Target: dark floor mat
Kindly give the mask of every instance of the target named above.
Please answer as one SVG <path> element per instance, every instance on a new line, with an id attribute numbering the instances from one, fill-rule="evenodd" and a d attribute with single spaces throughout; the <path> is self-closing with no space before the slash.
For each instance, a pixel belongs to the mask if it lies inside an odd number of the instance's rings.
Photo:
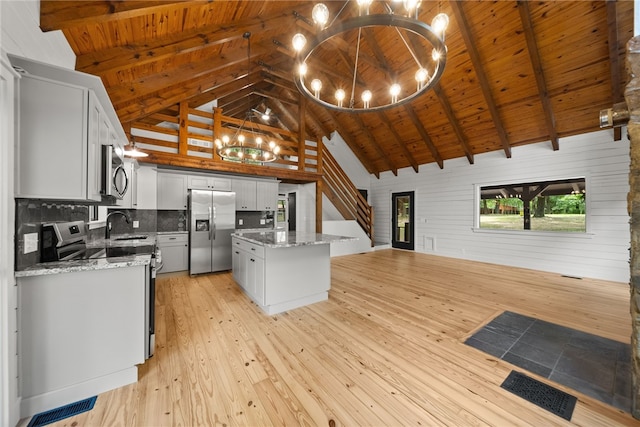
<path id="1" fill-rule="evenodd" d="M 465 341 L 466 344 L 510 363 L 529 372 L 582 393 L 627 412 L 631 412 L 631 346 L 626 344 L 512 312 L 503 312 Z"/>
<path id="2" fill-rule="evenodd" d="M 88 411 L 93 409 L 97 396 L 96 396 L 70 404 L 44 412 L 34 415 L 27 427 L 37 427 L 44 426 L 63 419 Z"/>
<path id="3" fill-rule="evenodd" d="M 565 419 L 570 421 L 574 409 L 576 404 L 577 398 L 560 390 L 515 371 L 512 371 L 502 384 L 501 387 L 528 401 Z"/>

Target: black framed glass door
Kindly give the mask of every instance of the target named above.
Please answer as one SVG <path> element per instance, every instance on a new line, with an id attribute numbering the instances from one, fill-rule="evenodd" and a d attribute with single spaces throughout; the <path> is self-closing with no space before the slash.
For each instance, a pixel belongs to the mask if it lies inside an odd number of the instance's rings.
<path id="1" fill-rule="evenodd" d="M 408 192 L 392 193 L 392 247 L 403 249 L 414 250 L 414 236 L 415 232 L 414 221 L 414 191 Z"/>

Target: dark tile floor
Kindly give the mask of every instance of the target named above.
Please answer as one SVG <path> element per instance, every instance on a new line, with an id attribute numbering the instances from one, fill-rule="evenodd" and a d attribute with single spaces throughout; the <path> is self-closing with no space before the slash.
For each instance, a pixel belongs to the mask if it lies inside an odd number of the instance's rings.
<path id="1" fill-rule="evenodd" d="M 630 345 L 597 336 L 511 312 L 504 312 L 466 340 L 466 344 L 509 362 L 517 366 L 583 393 L 630 413 L 631 403 L 631 352 Z"/>

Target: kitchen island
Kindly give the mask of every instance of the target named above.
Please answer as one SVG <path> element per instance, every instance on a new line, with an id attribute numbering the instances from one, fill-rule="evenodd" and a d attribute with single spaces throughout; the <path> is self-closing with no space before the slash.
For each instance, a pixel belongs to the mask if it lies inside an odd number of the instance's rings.
<path id="1" fill-rule="evenodd" d="M 328 292 L 330 288 L 330 243 L 353 240 L 355 238 L 314 233 L 299 233 L 280 230 L 237 232 L 232 235 L 232 245 L 233 277 L 246 294 L 267 314 L 272 315 L 328 299 Z"/>

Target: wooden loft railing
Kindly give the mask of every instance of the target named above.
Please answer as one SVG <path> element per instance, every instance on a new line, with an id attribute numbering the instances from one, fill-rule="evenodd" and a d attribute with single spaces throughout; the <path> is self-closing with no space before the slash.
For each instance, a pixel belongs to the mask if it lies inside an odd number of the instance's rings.
<path id="1" fill-rule="evenodd" d="M 253 122 L 254 128 L 277 141 L 280 148 L 280 159 L 272 163 L 254 165 L 245 163 L 224 161 L 215 152 L 214 135 L 233 134 L 242 123 L 240 119 L 224 116 L 221 109 L 215 107 L 213 112 L 206 112 L 189 108 L 185 101 L 179 107 L 178 115 L 154 114 L 149 116 L 142 121 L 132 123 L 127 132 L 131 134 L 136 147 L 150 155 L 143 161 L 151 163 L 176 167 L 192 168 L 249 175 L 275 177 L 288 182 L 303 183 L 316 182 L 316 232 L 322 232 L 322 193 L 332 202 L 345 219 L 352 219 L 357 221 L 371 240 L 373 247 L 373 210 L 359 192 L 330 153 L 323 145 L 321 138 L 314 142 L 289 131 Z"/>
<path id="2" fill-rule="evenodd" d="M 351 181 L 327 148 L 322 145 L 321 152 L 323 179 L 322 191 L 333 204 L 345 219 L 356 220 L 371 240 L 371 246 L 374 246 L 374 230 L 373 226 L 374 216 L 373 209 Z"/>
<path id="3" fill-rule="evenodd" d="M 216 171 L 263 176 L 272 176 L 292 182 L 318 182 L 321 178 L 321 173 L 318 169 L 317 144 L 308 141 L 293 132 L 253 122 L 253 127 L 276 141 L 280 147 L 280 159 L 272 163 L 254 165 L 246 163 L 224 161 L 215 152 L 214 135 L 233 134 L 242 123 L 240 119 L 224 116 L 221 109 L 215 108 L 213 112 L 207 112 L 190 108 L 182 102 L 177 115 L 155 114 L 148 116 L 145 120 L 132 123 L 129 130 L 137 147 L 148 154 L 146 162 L 180 167 L 204 169 Z"/>

